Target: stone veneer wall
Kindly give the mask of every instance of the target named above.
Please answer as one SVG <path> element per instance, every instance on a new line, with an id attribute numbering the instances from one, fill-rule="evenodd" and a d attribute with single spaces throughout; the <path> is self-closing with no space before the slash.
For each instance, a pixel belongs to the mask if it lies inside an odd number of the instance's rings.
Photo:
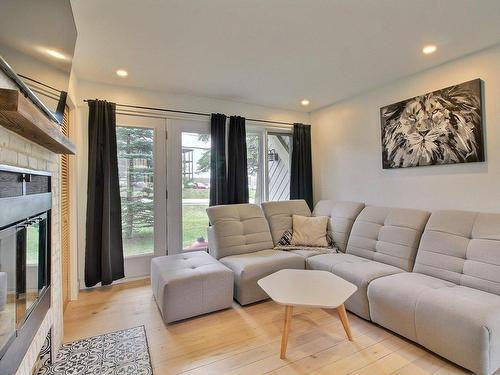
<path id="1" fill-rule="evenodd" d="M 0 164 L 5 164 L 39 170 L 50 171 L 52 175 L 52 199 L 51 266 L 51 306 L 19 368 L 16 375 L 26 375 L 30 374 L 49 330 L 52 329 L 53 348 L 56 352 L 62 343 L 63 329 L 63 322 L 61 258 L 60 237 L 60 156 L 0 126 Z M 14 84 L 0 71 L 0 88 L 15 88 Z"/>

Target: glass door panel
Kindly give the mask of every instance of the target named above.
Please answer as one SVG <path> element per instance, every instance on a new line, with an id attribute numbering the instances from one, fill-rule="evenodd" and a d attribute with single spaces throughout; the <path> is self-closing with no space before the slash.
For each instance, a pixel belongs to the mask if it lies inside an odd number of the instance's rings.
<path id="1" fill-rule="evenodd" d="M 268 200 L 271 201 L 288 200 L 290 197 L 290 175 L 291 141 L 291 135 L 287 134 L 273 133 L 268 133 L 267 140 L 267 178 Z"/>
<path id="2" fill-rule="evenodd" d="M 265 193 L 263 177 L 264 164 L 262 162 L 262 154 L 263 132 L 249 132 L 246 137 L 247 149 L 247 166 L 248 172 L 249 194 L 249 202 L 259 204 L 265 200 Z"/>
<path id="3" fill-rule="evenodd" d="M 207 133 L 193 132 L 182 132 L 181 154 L 182 184 L 182 247 L 183 251 L 190 250 L 204 250 L 208 247 L 207 235 L 208 217 L 207 219 L 206 209 L 209 205 L 210 160 L 210 135 Z"/>
<path id="4" fill-rule="evenodd" d="M 117 147 L 120 191 L 122 212 L 122 232 L 125 274 L 126 278 L 149 276 L 151 259 L 155 256 L 165 255 L 167 251 L 167 226 L 166 165 L 166 129 L 167 123 L 165 118 L 125 112 L 117 112 Z"/>
<path id="5" fill-rule="evenodd" d="M 141 127 L 117 126 L 117 144 L 119 179 L 122 213 L 122 232 L 124 256 L 128 257 L 138 255 L 150 254 L 154 252 L 154 223 L 155 219 L 154 208 L 154 160 L 153 156 L 154 134 L 154 129 Z"/>

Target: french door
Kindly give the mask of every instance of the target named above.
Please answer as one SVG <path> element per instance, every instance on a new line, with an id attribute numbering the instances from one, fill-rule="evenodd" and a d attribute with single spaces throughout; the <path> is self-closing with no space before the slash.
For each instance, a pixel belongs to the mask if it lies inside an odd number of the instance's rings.
<path id="1" fill-rule="evenodd" d="M 208 245 L 207 235 L 208 219 L 206 212 L 209 202 L 210 158 L 210 129 L 208 120 L 204 118 L 199 120 L 193 119 L 186 120 L 182 119 L 170 119 L 168 125 L 168 145 L 167 149 L 168 171 L 167 177 L 168 199 L 167 203 L 168 219 L 168 247 L 169 255 L 185 251 L 206 250 Z"/>
<path id="2" fill-rule="evenodd" d="M 148 275 L 150 271 L 150 262 L 153 256 L 158 256 L 167 254 L 166 168 L 166 119 L 160 118 L 117 114 L 117 147 L 120 191 L 122 212 L 122 233 L 125 264 L 125 276 L 129 278 Z"/>

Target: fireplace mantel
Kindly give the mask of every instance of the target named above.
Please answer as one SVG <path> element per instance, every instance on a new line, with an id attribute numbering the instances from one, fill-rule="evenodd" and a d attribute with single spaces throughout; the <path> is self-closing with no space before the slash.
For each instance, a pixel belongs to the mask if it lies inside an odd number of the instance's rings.
<path id="1" fill-rule="evenodd" d="M 38 109 L 33 103 L 17 90 L 11 89 L 0 89 L 0 124 L 6 128 L 17 133 L 21 136 L 42 146 L 55 153 L 62 154 L 75 154 L 77 148 L 67 137 L 63 135 L 59 128 Z"/>

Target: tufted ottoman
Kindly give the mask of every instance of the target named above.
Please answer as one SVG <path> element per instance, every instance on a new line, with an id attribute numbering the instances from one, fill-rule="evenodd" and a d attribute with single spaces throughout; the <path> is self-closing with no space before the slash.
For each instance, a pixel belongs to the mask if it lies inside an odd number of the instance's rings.
<path id="1" fill-rule="evenodd" d="M 164 321 L 168 323 L 187 318 L 231 307 L 233 296 L 233 272 L 210 255 L 203 251 L 198 251 L 153 258 L 151 262 L 151 283 L 155 299 Z"/>

